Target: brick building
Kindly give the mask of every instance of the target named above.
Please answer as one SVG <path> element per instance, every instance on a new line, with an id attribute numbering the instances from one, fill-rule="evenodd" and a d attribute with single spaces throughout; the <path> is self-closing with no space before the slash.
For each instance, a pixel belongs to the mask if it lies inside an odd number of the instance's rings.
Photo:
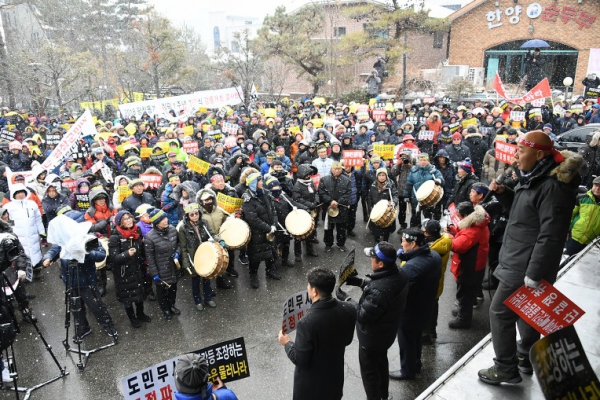
<path id="1" fill-rule="evenodd" d="M 366 3 L 386 5 L 380 3 L 362 0 L 351 0 L 347 1 L 327 1 L 318 3 L 323 9 L 325 16 L 324 30 L 314 33 L 311 39 L 329 42 L 332 53 L 331 62 L 327 70 L 327 77 L 320 89 L 321 94 L 336 96 L 355 87 L 366 87 L 365 80 L 376 61 L 375 57 L 357 61 L 348 65 L 339 65 L 335 56 L 336 47 L 343 36 L 355 32 L 364 30 L 368 28 L 368 21 L 349 18 L 344 11 L 345 8 L 352 7 Z M 436 68 L 448 58 L 448 32 L 440 34 L 416 33 L 408 33 L 407 72 L 407 78 L 419 77 L 421 69 Z M 288 69 L 280 68 L 285 74 L 276 76 L 284 81 L 276 85 L 266 79 L 259 86 L 261 92 L 269 92 L 266 88 L 277 86 L 281 89 L 274 91 L 294 96 L 311 93 L 313 88 L 304 76 L 298 77 L 295 71 Z M 402 77 L 402 63 L 393 67 L 395 72 L 388 77 L 384 85 L 384 90 L 395 90 L 401 85 Z M 394 35 L 391 30 L 380 34 Z M 271 60 L 273 66 L 278 64 L 276 60 Z M 453 11 L 446 9 L 448 15 Z"/>
<path id="2" fill-rule="evenodd" d="M 562 81 L 566 77 L 573 77 L 575 85 L 575 93 L 581 93 L 583 89 L 581 82 L 589 72 L 600 73 L 600 38 L 596 33 L 600 26 L 600 2 L 593 0 L 529 0 L 476 0 L 449 16 L 451 22 L 449 50 L 449 64 L 454 65 L 468 65 L 472 68 L 480 67 L 484 68 L 487 86 L 491 86 L 496 70 L 505 83 L 518 83 L 526 73 L 525 57 L 530 49 L 520 48 L 525 42 L 532 39 L 540 39 L 545 41 L 551 46 L 541 48 L 542 53 L 546 58 L 545 72 L 552 87 L 564 88 Z"/>

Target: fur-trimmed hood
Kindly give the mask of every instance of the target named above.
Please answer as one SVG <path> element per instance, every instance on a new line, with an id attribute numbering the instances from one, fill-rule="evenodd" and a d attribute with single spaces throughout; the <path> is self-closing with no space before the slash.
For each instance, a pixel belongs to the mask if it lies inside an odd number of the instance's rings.
<path id="1" fill-rule="evenodd" d="M 162 177 L 162 173 L 156 168 L 154 167 L 150 167 L 146 169 L 144 173 L 145 174 L 161 175 Z"/>
<path id="2" fill-rule="evenodd" d="M 470 133 L 464 136 L 464 139 L 473 138 L 481 138 L 483 137 L 481 133 L 477 132 L 473 133 Z"/>
<path id="3" fill-rule="evenodd" d="M 556 176 L 557 180 L 564 183 L 569 184 L 572 182 L 575 177 L 579 176 L 580 171 L 583 166 L 586 165 L 583 159 L 580 155 L 573 152 L 566 150 L 560 152 L 565 159 L 552 170 L 550 174 L 552 176 Z"/>
<path id="4" fill-rule="evenodd" d="M 204 193 L 209 193 L 212 198 L 213 196 L 213 201 L 216 206 L 216 194 L 212 189 L 205 187 L 198 191 L 196 195 L 196 202 L 201 205 L 202 203 L 201 198 Z"/>
<path id="5" fill-rule="evenodd" d="M 239 183 L 241 183 L 245 185 L 247 177 L 251 174 L 254 173 L 259 173 L 260 171 L 253 167 L 247 167 L 240 173 Z"/>
<path id="6" fill-rule="evenodd" d="M 480 225 L 486 226 L 489 222 L 489 217 L 487 213 L 483 207 L 479 205 L 474 207 L 474 211 L 469 215 L 463 219 L 459 223 L 459 229 L 462 230 L 466 229 L 472 226 Z"/>
<path id="7" fill-rule="evenodd" d="M 192 202 L 195 198 L 196 200 L 196 195 L 199 188 L 198 183 L 191 181 L 184 181 L 173 189 L 172 197 L 177 201 L 180 201 L 182 196 L 182 190 L 186 190 L 188 197 Z"/>

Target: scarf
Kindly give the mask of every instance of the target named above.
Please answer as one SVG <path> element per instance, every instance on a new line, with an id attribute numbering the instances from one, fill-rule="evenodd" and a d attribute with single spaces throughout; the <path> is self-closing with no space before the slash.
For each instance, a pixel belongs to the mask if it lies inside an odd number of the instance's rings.
<path id="1" fill-rule="evenodd" d="M 135 225 L 130 229 L 125 229 L 120 226 L 116 227 L 119 232 L 123 238 L 128 239 L 138 240 L 139 236 L 139 232 L 136 225 Z"/>

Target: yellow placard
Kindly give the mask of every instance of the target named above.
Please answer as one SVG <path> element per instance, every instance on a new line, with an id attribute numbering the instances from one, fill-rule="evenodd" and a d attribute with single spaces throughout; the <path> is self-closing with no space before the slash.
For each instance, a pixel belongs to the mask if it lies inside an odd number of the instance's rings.
<path id="1" fill-rule="evenodd" d="M 191 125 L 190 125 L 182 128 L 184 132 L 185 136 L 192 136 L 194 132 L 194 127 Z"/>
<path id="2" fill-rule="evenodd" d="M 351 113 L 357 114 L 356 113 L 358 109 L 359 104 L 352 104 L 348 106 L 350 114 Z"/>
<path id="3" fill-rule="evenodd" d="M 326 99 L 322 97 L 314 97 L 312 101 L 314 105 L 322 105 L 326 104 Z"/>
<path id="4" fill-rule="evenodd" d="M 384 109 L 386 110 L 384 111 L 391 111 L 391 112 L 395 111 L 394 105 L 392 103 L 388 102 L 387 102 Z"/>
<path id="5" fill-rule="evenodd" d="M 98 122 L 98 120 L 97 116 L 93 116 L 92 119 L 92 120 L 95 126 Z"/>
<path id="6" fill-rule="evenodd" d="M 134 123 L 129 123 L 124 129 L 130 136 L 134 135 L 137 130 L 137 125 Z"/>
<path id="7" fill-rule="evenodd" d="M 273 108 L 269 108 L 264 110 L 264 114 L 266 118 L 275 118 L 276 116 L 277 110 Z"/>
<path id="8" fill-rule="evenodd" d="M 295 134 L 300 132 L 300 130 L 299 126 L 292 126 L 289 128 L 289 132 Z"/>
<path id="9" fill-rule="evenodd" d="M 477 118 L 470 118 L 472 119 L 468 119 L 462 120 L 461 124 L 463 128 L 465 128 L 469 125 L 471 125 L 471 124 L 476 126 L 478 125 L 478 121 Z"/>
<path id="10" fill-rule="evenodd" d="M 67 131 L 70 129 L 71 125 L 72 124 L 61 124 L 60 126 Z"/>
<path id="11" fill-rule="evenodd" d="M 187 168 L 204 175 L 206 174 L 210 165 L 209 163 L 196 157 L 197 156 L 190 155 L 187 164 Z"/>
<path id="12" fill-rule="evenodd" d="M 126 146 L 131 144 L 128 141 L 117 146 L 116 149 L 117 153 L 121 156 L 123 156 L 128 147 Z"/>
<path id="13" fill-rule="evenodd" d="M 143 158 L 149 158 L 152 153 L 152 148 L 144 147 L 142 148 L 140 148 L 140 157 Z"/>
<path id="14" fill-rule="evenodd" d="M 156 146 L 160 147 L 163 151 L 164 152 L 168 152 L 170 150 L 168 142 L 158 142 L 157 144 L 156 142 L 155 148 Z"/>
<path id="15" fill-rule="evenodd" d="M 369 108 L 372 108 L 373 104 L 377 103 L 379 101 L 375 98 L 370 98 L 369 101 Z"/>
<path id="16" fill-rule="evenodd" d="M 234 213 L 237 209 L 241 208 L 244 199 L 231 197 L 219 192 L 216 199 L 219 207 L 220 207 L 228 213 Z"/>
<path id="17" fill-rule="evenodd" d="M 123 202 L 125 198 L 127 198 L 131 193 L 132 195 L 132 190 L 128 187 L 130 186 L 123 185 L 125 186 L 118 186 L 119 202 Z"/>
<path id="18" fill-rule="evenodd" d="M 374 144 L 373 149 L 374 154 L 380 155 L 379 156 L 383 159 L 389 160 L 394 158 L 394 153 L 395 145 L 391 144 L 392 145 L 378 144 Z"/>
<path id="19" fill-rule="evenodd" d="M 315 118 L 310 120 L 313 124 L 314 128 L 321 128 L 323 125 L 323 119 L 319 118 Z"/>

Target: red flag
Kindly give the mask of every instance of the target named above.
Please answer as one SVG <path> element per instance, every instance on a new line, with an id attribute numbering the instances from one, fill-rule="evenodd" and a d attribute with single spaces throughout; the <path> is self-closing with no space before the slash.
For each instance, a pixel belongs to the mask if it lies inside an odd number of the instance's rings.
<path id="1" fill-rule="evenodd" d="M 504 86 L 501 80 L 497 71 L 496 71 L 494 80 L 493 85 L 493 89 L 497 92 L 499 96 L 506 99 L 507 97 L 505 91 Z"/>

